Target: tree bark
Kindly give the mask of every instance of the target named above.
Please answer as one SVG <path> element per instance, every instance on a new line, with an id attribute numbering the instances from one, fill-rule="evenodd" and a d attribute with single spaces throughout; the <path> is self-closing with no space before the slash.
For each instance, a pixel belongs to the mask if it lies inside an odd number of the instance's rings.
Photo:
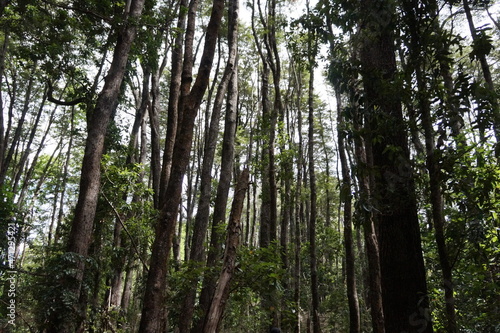
<path id="1" fill-rule="evenodd" d="M 315 162 L 314 157 L 315 153 L 314 136 L 314 84 L 314 68 L 310 62 L 310 75 L 308 95 L 308 150 L 310 198 L 309 234 L 310 254 L 311 291 L 312 303 L 312 315 L 313 333 L 320 333 L 321 329 L 319 317 L 319 301 L 318 280 L 317 263 L 316 244 L 317 204 L 317 191 L 315 167 Z"/>
<path id="2" fill-rule="evenodd" d="M 227 230 L 227 236 L 223 262 L 223 269 L 217 282 L 217 286 L 208 312 L 206 317 L 206 321 L 203 330 L 204 333 L 213 333 L 218 332 L 225 306 L 230 294 L 230 283 L 233 276 L 236 263 L 236 257 L 241 231 L 241 225 L 240 221 L 244 202 L 245 195 L 248 189 L 249 177 L 249 173 L 248 169 L 244 169 L 241 174 L 236 187 Z"/>
<path id="3" fill-rule="evenodd" d="M 79 195 L 67 245 L 66 252 L 76 254 L 77 258 L 75 278 L 76 284 L 70 289 L 76 299 L 80 298 L 81 286 L 85 265 L 85 257 L 87 256 L 92 236 L 92 232 L 100 187 L 100 164 L 104 148 L 104 141 L 112 114 L 117 105 L 120 89 L 123 79 L 130 49 L 136 34 L 137 26 L 135 21 L 140 18 L 145 0 L 133 0 L 130 7 L 130 12 L 126 13 L 127 20 L 119 33 L 117 43 L 115 47 L 113 58 L 108 74 L 105 79 L 104 86 L 98 98 L 88 124 L 88 133 L 82 167 Z M 54 314 L 56 318 L 52 322 L 52 327 L 58 332 L 70 332 L 75 323 L 72 319 L 58 314 Z M 84 315 L 84 304 L 77 304 L 80 320 Z"/>
<path id="4" fill-rule="evenodd" d="M 187 13 L 185 9 L 188 5 L 188 0 L 181 0 L 179 8 L 179 17 L 177 25 L 178 33 L 176 37 L 172 51 L 172 55 L 171 80 L 169 88 L 169 92 L 167 116 L 167 129 L 162 167 L 158 187 L 158 209 L 162 208 L 164 203 L 173 160 L 172 156 L 178 130 L 179 116 L 179 110 L 182 106 L 180 100 L 183 65 L 183 39 L 184 35 L 180 32 L 186 30 L 186 21 Z M 192 44 L 188 45 L 186 41 L 186 52 L 192 52 Z M 191 28 L 190 33 L 194 33 Z"/>
<path id="5" fill-rule="evenodd" d="M 230 184 L 233 172 L 234 162 L 235 138 L 237 126 L 237 102 L 238 98 L 237 73 L 237 62 L 238 58 L 236 54 L 233 72 L 229 83 L 222 148 L 220 175 L 214 204 L 214 208 L 210 241 L 210 249 L 207 259 L 207 267 L 215 267 L 221 253 L 222 242 L 219 235 L 219 227 L 226 219 L 226 209 Z M 210 276 L 205 276 L 202 291 L 200 297 L 200 307 L 205 317 L 209 309 L 211 299 L 215 291 L 216 283 L 215 278 Z M 239 7 L 238 0 L 233 0 L 231 3 L 233 14 L 237 14 Z M 203 322 L 201 318 L 191 332 L 200 332 Z M 237 21 L 231 23 L 231 28 L 236 29 Z M 236 38 L 235 30 L 233 37 Z M 233 18 L 237 20 L 237 15 Z M 234 42 L 230 39 L 230 43 Z M 238 41 L 234 40 L 235 44 Z"/>
<path id="6" fill-rule="evenodd" d="M 217 139 L 219 130 L 220 116 L 224 99 L 230 82 L 235 82 L 236 74 L 237 40 L 237 28 L 238 20 L 239 0 L 234 0 L 229 2 L 229 29 L 228 33 L 229 47 L 229 54 L 225 70 L 218 87 L 211 117 L 210 125 L 205 143 L 201 173 L 200 193 L 197 213 L 193 230 L 193 235 L 190 258 L 195 263 L 201 263 L 204 257 L 204 249 L 203 244 L 205 239 L 209 218 L 210 200 L 212 180 L 211 173 L 213 165 L 217 143 Z M 196 290 L 192 289 L 184 299 L 182 310 L 183 315 L 180 321 L 179 328 L 180 332 L 188 332 L 190 328 L 195 305 Z M 235 110 L 228 109 L 228 113 L 235 112 Z M 198 284 L 197 280 L 192 284 Z"/>
<path id="7" fill-rule="evenodd" d="M 352 229 L 352 205 L 351 180 L 350 171 L 347 158 L 344 139 L 346 135 L 346 123 L 342 114 L 341 99 L 340 92 L 336 90 L 338 110 L 338 146 L 342 172 L 342 183 L 340 193 L 340 197 L 343 202 L 344 247 L 345 252 L 346 274 L 347 294 L 349 310 L 349 333 L 360 333 L 360 319 L 359 304 L 356 285 L 355 262 Z"/>
<path id="8" fill-rule="evenodd" d="M 173 152 L 172 167 L 166 190 L 166 194 L 155 230 L 155 238 L 152 249 L 150 268 L 147 281 L 139 333 L 155 333 L 163 321 L 162 310 L 164 303 L 168 261 L 170 254 L 181 197 L 183 179 L 189 162 L 195 119 L 208 85 L 210 73 L 214 57 L 216 43 L 223 13 L 224 0 L 214 0 L 211 16 L 207 28 L 204 50 L 201 59 L 197 77 L 187 97 L 179 104 L 182 108 L 182 117 L 179 130 L 182 135 L 177 135 Z M 193 65 L 189 60 L 192 49 L 185 49 L 188 61 L 184 63 L 184 71 L 189 70 L 185 68 Z"/>
<path id="9" fill-rule="evenodd" d="M 425 269 L 423 259 L 412 169 L 409 159 L 409 153 L 398 85 L 395 75 L 397 70 L 395 56 L 394 33 L 395 26 L 394 9 L 389 2 L 376 2 L 372 0 L 362 0 L 363 18 L 361 25 L 362 43 L 360 55 L 363 83 L 365 91 L 365 104 L 368 116 L 365 126 L 368 132 L 373 156 L 374 186 L 373 191 L 375 219 L 380 250 L 380 261 L 385 327 L 386 332 L 433 332 L 428 301 Z"/>

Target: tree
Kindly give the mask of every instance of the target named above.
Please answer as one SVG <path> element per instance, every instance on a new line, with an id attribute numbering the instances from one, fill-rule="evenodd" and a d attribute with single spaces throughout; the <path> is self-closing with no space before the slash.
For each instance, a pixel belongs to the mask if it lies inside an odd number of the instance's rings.
<path id="1" fill-rule="evenodd" d="M 137 28 L 136 22 L 140 17 L 144 4 L 144 0 L 136 0 L 131 2 L 130 8 L 124 13 L 125 23 L 119 31 L 119 36 L 114 50 L 113 59 L 103 88 L 96 102 L 95 108 L 89 117 L 88 130 L 85 153 L 82 164 L 79 197 L 66 249 L 67 254 L 75 255 L 76 263 L 75 267 L 76 271 L 74 284 L 70 287 L 67 282 L 63 284 L 73 295 L 74 300 L 80 299 L 86 258 L 91 241 L 100 183 L 100 165 L 104 147 L 105 137 L 112 114 L 115 109 L 124 75 L 130 49 L 134 40 Z M 54 313 L 54 317 L 51 321 L 51 331 L 68 332 L 73 330 L 74 325 L 80 325 L 84 316 L 84 304 L 79 303 L 76 324 L 73 317 L 69 317 L 64 313 Z"/>
<path id="2" fill-rule="evenodd" d="M 336 90 L 338 109 L 338 136 L 339 154 L 342 170 L 342 177 L 341 198 L 343 202 L 344 246 L 345 250 L 346 280 L 347 293 L 349 308 L 349 321 L 350 325 L 349 330 L 350 333 L 359 333 L 361 328 L 360 325 L 360 312 L 356 286 L 355 263 L 355 258 L 353 242 L 352 221 L 352 205 L 351 182 L 350 170 L 346 153 L 345 139 L 347 131 L 346 129 L 347 125 L 343 115 L 344 110 L 342 108 L 340 91 Z"/>
<path id="3" fill-rule="evenodd" d="M 217 282 L 217 286 L 208 312 L 206 316 L 203 332 L 209 333 L 218 331 L 226 302 L 229 296 L 230 290 L 230 284 L 236 265 L 236 251 L 239 243 L 241 227 L 240 221 L 244 202 L 244 198 L 248 188 L 248 169 L 244 169 L 241 173 L 238 183 L 235 189 L 235 195 L 229 219 L 228 230 L 223 262 L 223 269 Z"/>
<path id="4" fill-rule="evenodd" d="M 385 328 L 386 332 L 414 331 L 432 332 L 425 273 L 416 203 L 415 188 L 404 126 L 401 102 L 398 91 L 397 70 L 395 54 L 394 33 L 395 26 L 394 9 L 389 2 L 376 3 L 369 0 L 362 2 L 360 59 L 364 90 L 364 103 L 367 116 L 365 126 L 368 135 L 365 141 L 371 148 L 373 159 L 370 165 L 374 174 L 374 185 L 372 195 L 374 199 L 373 208 L 378 240 L 380 248 L 380 261 Z"/>
<path id="5" fill-rule="evenodd" d="M 175 141 L 172 167 L 166 190 L 166 197 L 162 205 L 160 213 L 155 230 L 155 239 L 152 250 L 150 268 L 147 281 L 140 327 L 140 333 L 158 332 L 159 326 L 163 324 L 162 307 L 164 303 L 167 269 L 167 264 L 174 234 L 179 204 L 180 204 L 183 178 L 188 164 L 193 135 L 194 122 L 207 87 L 223 12 L 223 1 L 216 0 L 213 4 L 212 11 L 205 38 L 205 44 L 197 77 L 188 94 L 184 91 L 189 87 L 191 80 L 190 70 L 192 66 L 192 44 L 186 41 L 185 57 L 183 71 L 183 79 L 181 85 L 179 132 L 183 135 L 177 135 Z M 191 2 L 189 10 L 186 34 L 187 39 L 192 38 L 196 2 Z"/>

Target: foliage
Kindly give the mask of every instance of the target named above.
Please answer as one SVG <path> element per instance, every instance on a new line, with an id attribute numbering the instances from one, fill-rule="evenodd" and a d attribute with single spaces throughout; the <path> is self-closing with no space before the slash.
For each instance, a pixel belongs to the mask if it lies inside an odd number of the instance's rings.
<path id="1" fill-rule="evenodd" d="M 153 207 L 153 157 L 152 135 L 157 129 L 160 148 L 165 146 L 173 37 L 185 32 L 177 28 L 178 2 L 147 0 L 144 13 L 137 23 L 138 33 L 126 69 L 126 76 L 107 136 L 91 250 L 87 259 L 64 252 L 78 195 L 87 121 L 107 72 L 119 29 L 123 26 L 126 1 L 8 1 L 0 16 L 0 226 L 1 302 L 7 287 L 4 270 L 9 265 L 8 226 L 15 222 L 16 270 L 18 278 L 18 332 L 41 331 L 49 325 L 55 312 L 63 313 L 71 324 L 84 317 L 87 331 L 136 332 L 158 213 Z M 245 209 L 238 262 L 221 330 L 225 332 L 265 332 L 274 315 L 286 332 L 300 324 L 304 332 L 311 315 L 310 262 L 307 223 L 310 212 L 310 195 L 307 160 L 307 120 L 309 79 L 314 68 L 324 69 L 331 88 L 314 82 L 314 137 L 318 208 L 317 231 L 318 283 L 321 291 L 320 312 L 323 331 L 347 332 L 349 324 L 340 201 L 347 193 L 339 193 L 336 133 L 336 105 L 321 90 L 338 93 L 339 111 L 346 122 L 339 132 L 345 140 L 351 169 L 354 221 L 359 228 L 367 211 L 375 210 L 369 198 L 364 197 L 354 175 L 370 170 L 356 160 L 355 142 L 371 134 L 364 121 L 368 111 L 359 58 L 363 9 L 354 1 L 319 1 L 315 7 L 302 10 L 300 2 L 249 2 L 239 25 L 239 88 L 235 167 L 249 166 L 253 181 Z M 500 174 L 497 137 L 498 129 L 498 30 L 490 23 L 478 23 L 474 41 L 465 33 L 461 1 L 433 2 L 381 1 L 385 14 L 395 18 L 392 28 L 398 48 L 396 82 L 403 108 L 404 128 L 411 151 L 409 170 L 414 176 L 435 332 L 446 330 L 446 302 L 432 212 L 422 101 L 429 105 L 434 157 L 440 171 L 446 249 L 452 265 L 458 324 L 463 332 L 490 332 L 499 331 L 500 257 Z M 276 231 L 286 245 L 285 249 L 278 240 L 267 248 L 258 248 L 263 177 L 267 177 L 268 155 L 264 153 L 271 137 L 269 119 L 262 114 L 262 83 L 265 78 L 269 86 L 268 98 L 276 123 L 274 150 L 278 220 L 288 218 Z M 197 124 L 189 167 L 190 177 L 185 180 L 177 235 L 181 256 L 189 249 L 199 192 L 197 187 L 212 100 L 207 93 Z M 167 291 L 170 328 L 175 329 L 182 314 L 180 306 L 188 291 L 201 289 L 202 277 L 219 276 L 220 262 L 213 266 L 181 260 L 170 266 Z M 356 275 L 363 331 L 371 331 L 364 232 L 355 229 Z M 82 295 L 88 300 L 86 309 L 74 309 L 76 294 L 58 287 L 63 282 L 70 286 L 81 263 L 86 265 Z M 131 149 L 129 130 L 139 107 L 143 89 L 149 89 L 148 109 L 137 138 L 138 147 Z M 197 10 L 195 45 L 201 48 L 211 3 L 201 2 Z M 121 293 L 130 292 L 128 305 L 110 304 L 111 284 L 117 274 L 121 280 Z M 219 37 L 220 72 L 213 72 L 212 84 L 216 88 L 227 54 L 226 21 Z M 211 204 L 215 200 L 222 145 L 219 138 L 212 178 Z M 263 60 L 269 65 L 280 62 L 279 88 L 275 77 L 262 78 Z M 488 1 L 474 1 L 474 19 L 493 5 Z M 258 54 L 271 32 L 275 33 L 277 47 Z M 494 90 L 485 82 L 483 57 L 490 64 Z M 152 79 L 143 87 L 143 78 L 148 70 L 159 83 L 154 92 Z M 255 32 L 244 15 L 253 8 Z M 159 129 L 151 127 L 151 117 L 157 111 Z M 398 155 L 396 145 L 387 145 L 385 152 Z M 221 223 L 218 234 L 223 240 L 226 224 Z M 271 101 L 280 96 L 282 111 Z M 195 307 L 195 320 L 204 315 Z M 124 287 L 128 273 L 132 283 Z M 384 132 L 372 139 L 381 141 Z"/>

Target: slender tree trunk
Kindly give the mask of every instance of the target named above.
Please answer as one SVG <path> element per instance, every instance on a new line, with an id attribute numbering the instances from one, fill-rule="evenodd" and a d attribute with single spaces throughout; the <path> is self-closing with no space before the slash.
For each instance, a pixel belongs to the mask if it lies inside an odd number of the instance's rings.
<path id="1" fill-rule="evenodd" d="M 189 0 L 180 0 L 179 15 L 177 26 L 178 33 L 175 39 L 172 51 L 171 79 L 169 88 L 169 92 L 167 116 L 167 129 L 161 174 L 158 186 L 158 209 L 162 209 L 164 202 L 171 171 L 174 146 L 178 129 L 179 117 L 179 108 L 182 107 L 180 101 L 180 93 L 182 79 L 183 61 L 183 39 L 184 35 L 180 32 L 186 30 L 187 11 L 184 9 L 188 7 Z M 186 52 L 189 52 L 188 47 L 192 49 L 192 45 L 186 44 Z"/>
<path id="2" fill-rule="evenodd" d="M 435 148 L 434 133 L 431 116 L 429 101 L 426 97 L 427 86 L 423 80 L 421 71 L 418 67 L 416 76 L 420 95 L 419 101 L 422 114 L 422 124 L 424 129 L 426 153 L 426 163 L 429 174 L 430 200 L 432 207 L 432 215 L 435 232 L 435 236 L 442 273 L 445 298 L 445 304 L 447 323 L 447 333 L 458 333 L 458 329 L 456 320 L 456 316 L 452 275 L 452 267 L 448 256 L 448 252 L 446 247 L 445 232 L 444 204 L 441 190 L 442 182 L 441 172 L 438 159 L 439 157 Z"/>
<path id="3" fill-rule="evenodd" d="M 355 262 L 355 258 L 353 242 L 352 227 L 352 205 L 351 180 L 350 171 L 347 158 L 344 139 L 346 136 L 346 123 L 342 114 L 341 99 L 340 92 L 336 89 L 336 96 L 338 108 L 338 143 L 339 155 L 342 171 L 342 183 L 340 193 L 341 199 L 343 202 L 344 240 L 347 289 L 347 294 L 349 310 L 349 333 L 361 333 L 359 304 L 356 285 Z"/>
<path id="4" fill-rule="evenodd" d="M 495 136 L 497 143 L 495 149 L 496 157 L 500 159 L 500 107 L 498 101 L 498 96 L 495 92 L 495 88 L 490 67 L 486 58 L 487 54 L 482 50 L 477 50 L 474 54 L 478 59 L 480 63 L 486 85 L 486 86 L 491 93 L 490 101 L 491 105 L 491 111 L 493 115 L 493 127 Z M 472 36 L 473 44 L 480 42 L 480 37 L 475 26 L 468 0 L 463 0 L 462 2 L 471 35 Z"/>
<path id="5" fill-rule="evenodd" d="M 63 177 L 61 187 L 61 193 L 59 205 L 59 209 L 58 213 L 56 227 L 55 225 L 54 243 L 58 243 L 60 236 L 60 228 L 64 217 L 65 197 L 66 190 L 68 179 L 68 174 L 69 166 L 72 154 L 73 142 L 74 138 L 75 118 L 75 109 L 74 105 L 71 109 L 70 132 L 70 136 L 63 169 Z"/>
<path id="6" fill-rule="evenodd" d="M 188 165 L 193 136 L 194 125 L 196 116 L 209 82 L 209 78 L 214 56 L 217 39 L 223 13 L 224 1 L 220 0 L 214 0 L 211 17 L 207 27 L 204 50 L 200 62 L 198 74 L 187 98 L 180 103 L 182 110 L 182 119 L 179 117 L 180 131 L 181 135 L 176 136 L 172 159 L 173 163 L 160 214 L 155 230 L 155 238 L 152 249 L 150 268 L 147 281 L 139 333 L 155 333 L 163 323 L 162 309 L 164 304 L 168 261 L 172 244 L 181 196 L 183 179 Z M 185 51 L 188 61 L 184 63 L 184 71 L 189 71 L 192 64 L 189 60 L 193 50 L 188 47 Z M 188 33 L 192 28 L 188 22 Z M 193 45 L 187 40 L 186 45 Z M 187 77 L 189 85 L 191 81 Z M 189 18 L 194 21 L 194 17 Z M 194 12 L 189 14 L 194 15 Z"/>
<path id="7" fill-rule="evenodd" d="M 303 148 L 302 122 L 301 97 L 300 99 L 302 89 L 300 80 L 298 81 L 297 108 L 297 113 L 298 123 L 297 127 L 298 143 L 298 154 L 296 167 L 297 169 L 297 178 L 296 207 L 294 233 L 294 267 L 293 271 L 294 289 L 294 298 L 296 315 L 295 318 L 296 322 L 293 328 L 293 333 L 299 333 L 301 330 L 301 308 L 300 304 L 301 288 L 301 281 L 302 265 L 301 260 L 302 238 L 302 217 L 304 214 L 304 208 L 302 196 L 303 180 L 303 159 L 304 155 Z"/>
<path id="8" fill-rule="evenodd" d="M 14 153 L 17 146 L 21 138 L 23 128 L 26 117 L 30 107 L 30 103 L 32 96 L 32 92 L 34 83 L 35 75 L 31 75 L 29 78 L 26 89 L 24 98 L 24 102 L 20 117 L 16 128 L 13 135 L 9 149 L 6 153 L 5 158 L 2 162 L 2 168 L 0 171 L 0 187 L 3 185 L 6 177 L 9 166 L 14 157 Z M 10 129 L 9 125 L 5 136 L 5 140 L 7 140 Z M 37 67 L 35 63 L 32 69 L 34 73 Z M 13 86 L 14 94 L 17 87 Z M 11 103 L 15 100 L 13 97 Z M 6 141 L 3 143 L 6 144 Z"/>
<path id="9" fill-rule="evenodd" d="M 229 219 L 226 243 L 223 261 L 223 269 L 217 282 L 217 286 L 208 312 L 206 316 L 205 324 L 203 330 L 204 333 L 213 333 L 218 332 L 225 306 L 230 294 L 230 283 L 233 276 L 236 263 L 236 254 L 239 243 L 241 230 L 241 225 L 240 221 L 244 202 L 245 195 L 248 189 L 249 177 L 248 169 L 244 169 L 241 174 L 235 190 L 234 198 Z"/>
<path id="10" fill-rule="evenodd" d="M 273 15 L 276 5 L 276 1 L 271 1 L 269 17 L 265 19 L 262 12 L 260 1 L 258 0 L 257 5 L 253 4 L 252 9 L 252 29 L 258 52 L 262 62 L 262 72 L 261 76 L 262 84 L 261 92 L 262 106 L 262 130 L 265 137 L 262 150 L 263 151 L 261 172 L 262 176 L 262 183 L 260 225 L 260 235 L 259 239 L 261 247 L 268 247 L 272 242 L 276 240 L 277 228 L 277 199 L 276 180 L 275 159 L 274 152 L 277 111 L 281 106 L 281 101 L 279 89 L 280 70 L 279 69 L 279 60 L 274 59 L 275 38 L 273 39 L 275 29 L 275 25 Z M 258 37 L 255 26 L 255 7 L 257 7 L 259 13 L 260 21 L 266 31 L 261 43 Z M 269 98 L 269 78 L 271 69 L 275 80 L 275 105 L 272 107 Z M 270 26 L 267 25 L 271 21 Z"/>
<path id="11" fill-rule="evenodd" d="M 309 164 L 310 208 L 309 224 L 310 264 L 311 279 L 312 313 L 313 333 L 320 333 L 321 329 L 319 317 L 319 300 L 318 281 L 316 243 L 317 231 L 316 233 L 317 215 L 317 191 L 314 154 L 315 156 L 314 133 L 314 69 L 311 64 L 309 76 L 310 75 L 308 95 L 308 120 L 309 124 L 308 131 L 308 154 Z"/>
<path id="12" fill-rule="evenodd" d="M 9 32 L 7 29 L 4 33 L 4 38 L 0 52 L 0 170 L 2 170 L 7 143 L 7 134 L 5 130 L 4 119 L 4 114 L 3 91 L 3 80 L 5 69 L 5 60 L 7 53 L 9 41 Z"/>
<path id="13" fill-rule="evenodd" d="M 226 211 L 229 189 L 233 171 L 234 161 L 235 139 L 237 124 L 237 101 L 238 97 L 237 80 L 237 68 L 237 53 L 228 88 L 228 93 L 225 120 L 224 136 L 223 137 L 220 176 L 215 200 L 210 241 L 210 249 L 207 260 L 207 267 L 215 267 L 219 257 L 220 258 L 222 246 L 218 230 L 220 225 L 226 220 Z M 210 302 L 216 287 L 215 277 L 205 276 L 203 286 L 200 297 L 200 307 L 206 317 L 209 310 Z M 237 20 L 239 9 L 238 0 L 232 0 L 230 9 L 235 21 L 231 22 L 232 36 L 230 43 L 235 43 L 233 51 L 237 52 L 236 46 L 237 40 Z M 203 319 L 201 318 L 193 328 L 192 333 L 202 332 Z"/>
<path id="14" fill-rule="evenodd" d="M 12 183 L 12 187 L 13 191 L 17 192 L 17 187 L 21 178 L 22 172 L 28 160 L 29 156 L 31 152 L 31 148 L 37 131 L 39 130 L 38 126 L 39 126 L 41 116 L 44 110 L 47 95 L 45 91 L 36 116 L 33 124 L 31 127 L 31 131 L 18 162 L 16 164 L 15 170 L 13 174 L 14 179 Z M 32 166 L 29 170 L 33 170 L 35 165 L 48 133 L 53 121 L 56 108 L 54 108 L 49 118 L 48 127 L 43 136 L 35 157 L 32 162 Z M 30 180 L 32 172 L 27 172 L 24 183 L 27 184 Z"/>
<path id="15" fill-rule="evenodd" d="M 160 186 L 161 168 L 161 159 L 160 136 L 159 114 L 160 112 L 160 71 L 156 71 L 152 76 L 151 85 L 151 106 L 149 109 L 149 117 L 151 133 L 151 172 L 153 195 L 153 205 L 155 209 L 159 209 Z"/>
<path id="16" fill-rule="evenodd" d="M 229 45 L 229 56 L 227 61 L 225 70 L 218 87 L 215 99 L 211 118 L 210 125 L 205 143 L 201 173 L 201 180 L 199 202 L 193 230 L 193 236 L 190 259 L 196 263 L 201 263 L 204 257 L 204 244 L 209 217 L 210 201 L 212 178 L 211 174 L 216 150 L 219 128 L 220 116 L 226 91 L 231 80 L 235 80 L 237 49 L 237 32 L 239 0 L 232 0 L 229 4 L 229 22 L 230 22 L 228 35 Z M 193 288 L 184 299 L 182 310 L 183 315 L 180 321 L 179 328 L 180 332 L 188 332 L 190 328 L 195 305 L 196 290 Z M 192 282 L 195 286 L 198 281 L 197 280 Z"/>

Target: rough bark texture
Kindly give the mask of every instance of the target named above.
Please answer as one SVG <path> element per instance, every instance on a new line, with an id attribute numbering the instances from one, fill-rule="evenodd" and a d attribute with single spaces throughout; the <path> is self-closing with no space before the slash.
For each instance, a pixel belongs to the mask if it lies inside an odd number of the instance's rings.
<path id="1" fill-rule="evenodd" d="M 74 277 L 75 281 L 74 285 L 70 288 L 76 299 L 79 299 L 85 264 L 85 257 L 87 256 L 91 241 L 98 196 L 100 188 L 100 164 L 104 148 L 104 141 L 112 114 L 116 107 L 121 86 L 125 72 L 129 52 L 137 30 L 135 22 L 140 17 L 145 0 L 136 0 L 131 2 L 130 9 L 126 16 L 127 19 L 119 32 L 110 69 L 105 79 L 104 86 L 98 97 L 95 108 L 89 118 L 85 151 L 82 166 L 79 195 L 66 249 L 67 253 L 76 255 L 76 273 Z M 75 324 L 71 319 L 54 313 L 54 318 L 51 324 L 53 332 L 70 332 Z M 77 308 L 80 313 L 79 318 L 83 318 L 84 304 L 78 304 Z"/>
<path id="2" fill-rule="evenodd" d="M 380 260 L 385 328 L 386 332 L 433 332 L 428 305 L 426 279 L 423 259 L 412 169 L 409 160 L 409 153 L 398 85 L 395 81 L 396 64 L 393 32 L 395 28 L 394 17 L 394 9 L 389 2 L 376 2 L 372 0 L 362 0 L 363 15 L 361 29 L 362 38 L 361 57 L 363 83 L 365 90 L 365 105 L 369 116 L 366 124 L 372 148 L 374 184 L 373 192 L 375 217 L 380 253 Z"/>
<path id="3" fill-rule="evenodd" d="M 163 321 L 162 309 L 164 304 L 168 261 L 176 224 L 178 210 L 181 199 L 182 183 L 189 161 L 194 125 L 196 116 L 209 82 L 209 77 L 214 57 L 216 43 L 223 13 L 224 1 L 216 0 L 213 4 L 211 17 L 207 29 L 203 54 L 201 58 L 198 74 L 188 96 L 181 104 L 182 108 L 182 117 L 179 121 L 181 135 L 176 136 L 173 153 L 172 166 L 165 197 L 155 231 L 155 238 L 152 249 L 150 268 L 147 281 L 139 333 L 150 333 L 157 332 Z M 186 54 L 192 52 L 186 49 Z M 188 67 L 193 65 L 184 63 Z"/>

